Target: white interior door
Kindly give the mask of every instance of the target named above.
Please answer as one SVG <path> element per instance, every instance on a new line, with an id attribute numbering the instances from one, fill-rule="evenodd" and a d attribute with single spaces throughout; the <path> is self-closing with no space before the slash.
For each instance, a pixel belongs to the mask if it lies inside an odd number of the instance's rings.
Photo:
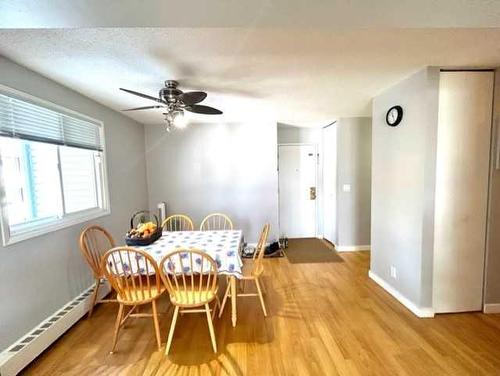
<path id="1" fill-rule="evenodd" d="M 433 305 L 436 313 L 473 311 L 482 310 L 486 227 L 490 149 L 490 139 L 492 112 L 493 72 L 441 72 L 440 79 L 439 109 L 435 209 L 434 268 L 433 281 Z"/>
<path id="2" fill-rule="evenodd" d="M 290 238 L 316 237 L 316 174 L 317 164 L 316 147 L 313 145 L 279 145 L 279 209 L 280 233 Z"/>
<path id="3" fill-rule="evenodd" d="M 336 237 L 336 169 L 337 165 L 336 136 L 336 125 L 332 124 L 322 129 L 323 151 L 323 235 L 325 239 L 335 244 L 337 240 Z"/>

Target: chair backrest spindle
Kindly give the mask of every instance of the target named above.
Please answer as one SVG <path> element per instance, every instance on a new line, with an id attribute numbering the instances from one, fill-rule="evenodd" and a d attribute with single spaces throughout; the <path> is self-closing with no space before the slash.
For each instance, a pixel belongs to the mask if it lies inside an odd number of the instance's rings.
<path id="1" fill-rule="evenodd" d="M 263 271 L 263 261 L 262 261 L 264 257 L 267 240 L 270 228 L 270 224 L 265 224 L 261 232 L 258 243 L 253 256 L 254 262 L 253 264 L 252 275 L 259 276 Z"/>
<path id="2" fill-rule="evenodd" d="M 206 253 L 195 249 L 180 249 L 165 256 L 162 260 L 159 266 L 161 277 L 171 297 L 177 301 L 181 301 L 185 304 L 199 304 L 194 300 L 196 291 L 199 296 L 208 296 L 216 293 L 217 287 L 217 266 L 214 260 Z"/>
<path id="3" fill-rule="evenodd" d="M 95 278 L 103 278 L 103 273 L 101 269 L 101 259 L 104 253 L 110 249 L 115 247 L 115 243 L 113 238 L 109 232 L 101 226 L 94 225 L 85 228 L 81 233 L 79 243 L 81 252 L 92 270 Z"/>
<path id="4" fill-rule="evenodd" d="M 202 222 L 200 226 L 200 231 L 206 231 L 227 230 L 233 230 L 233 224 L 230 218 L 226 214 L 220 213 L 212 213 L 205 217 Z"/>
<path id="5" fill-rule="evenodd" d="M 113 287 L 117 292 L 121 300 L 127 303 L 133 303 L 139 301 L 146 301 L 152 298 L 161 291 L 161 284 L 158 267 L 152 257 L 144 251 L 129 247 L 116 247 L 106 252 L 102 259 L 101 268 Z"/>
<path id="6" fill-rule="evenodd" d="M 175 232 L 176 231 L 194 231 L 194 226 L 192 220 L 188 216 L 181 214 L 176 214 L 168 217 L 163 221 L 162 226 L 163 231 Z"/>

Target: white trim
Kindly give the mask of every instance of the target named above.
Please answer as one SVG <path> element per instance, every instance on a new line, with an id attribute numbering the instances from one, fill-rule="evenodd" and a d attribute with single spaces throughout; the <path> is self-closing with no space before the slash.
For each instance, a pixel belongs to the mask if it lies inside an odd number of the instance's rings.
<path id="1" fill-rule="evenodd" d="M 484 304 L 483 308 L 483 312 L 486 314 L 489 314 L 500 313 L 500 303 L 495 303 L 497 304 Z"/>
<path id="2" fill-rule="evenodd" d="M 62 335 L 87 313 L 90 307 L 92 293 L 94 286 L 91 286 L 70 302 L 30 331 L 13 344 L 0 353 L 0 372 L 1 376 L 12 376 L 16 375 Z M 101 282 L 101 287 L 98 299 L 104 298 L 111 290 L 107 282 Z M 15 346 L 23 346 L 20 350 L 14 351 Z M 51 324 L 50 320 L 54 318 L 61 317 Z M 50 323 L 49 327 L 45 329 L 42 327 Z M 41 334 L 32 334 L 36 331 L 41 331 Z M 61 311 L 66 311 L 62 316 Z M 29 339 L 29 342 L 22 342 Z"/>
<path id="3" fill-rule="evenodd" d="M 433 318 L 435 314 L 433 308 L 427 307 L 419 307 L 403 295 L 392 286 L 370 270 L 369 270 L 368 274 L 371 279 L 390 294 L 396 299 L 403 305 L 418 317 L 423 318 Z"/>
<path id="4" fill-rule="evenodd" d="M 344 252 L 363 251 L 369 251 L 371 250 L 371 246 L 369 245 L 364 245 L 344 246 L 337 246 L 336 244 L 335 249 L 338 252 Z"/>
<path id="5" fill-rule="evenodd" d="M 246 246 L 247 247 L 254 247 L 254 248 L 256 247 L 258 243 L 256 242 L 248 243 L 247 241 Z M 270 245 L 271 244 L 270 242 L 266 242 L 266 247 Z"/>
<path id="6" fill-rule="evenodd" d="M 8 225 L 3 225 L 4 222 L 8 222 L 7 219 L 2 220 L 3 237 L 3 245 L 6 246 L 39 236 L 82 223 L 111 214 L 109 209 L 89 209 L 91 210 L 86 210 L 79 213 L 70 214 L 61 218 L 36 227 L 37 228 L 32 228 L 17 234 L 11 235 L 9 230 Z"/>

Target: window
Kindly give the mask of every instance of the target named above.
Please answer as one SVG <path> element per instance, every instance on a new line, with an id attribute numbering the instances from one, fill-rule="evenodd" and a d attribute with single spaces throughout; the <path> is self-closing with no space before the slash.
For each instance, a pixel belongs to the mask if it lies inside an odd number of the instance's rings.
<path id="1" fill-rule="evenodd" d="M 0 87 L 0 152 L 2 231 L 4 245 L 12 243 L 104 215 L 109 213 L 103 146 L 102 123 L 84 116 L 18 92 Z"/>

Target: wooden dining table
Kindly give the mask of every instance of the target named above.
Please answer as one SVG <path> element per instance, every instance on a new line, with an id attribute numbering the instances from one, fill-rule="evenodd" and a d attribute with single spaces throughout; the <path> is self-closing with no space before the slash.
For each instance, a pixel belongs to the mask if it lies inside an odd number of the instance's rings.
<path id="1" fill-rule="evenodd" d="M 242 269 L 243 263 L 240 254 L 240 248 L 242 244 L 243 238 L 241 230 L 220 230 L 216 231 L 180 231 L 170 232 L 164 231 L 161 237 L 153 243 L 149 245 L 136 247 L 148 253 L 159 263 L 165 255 L 180 249 L 197 249 L 206 253 L 215 260 L 218 268 L 218 274 L 227 276 L 230 284 L 231 298 L 231 306 L 232 326 L 236 326 L 237 319 L 236 290 L 236 281 L 242 277 Z"/>

